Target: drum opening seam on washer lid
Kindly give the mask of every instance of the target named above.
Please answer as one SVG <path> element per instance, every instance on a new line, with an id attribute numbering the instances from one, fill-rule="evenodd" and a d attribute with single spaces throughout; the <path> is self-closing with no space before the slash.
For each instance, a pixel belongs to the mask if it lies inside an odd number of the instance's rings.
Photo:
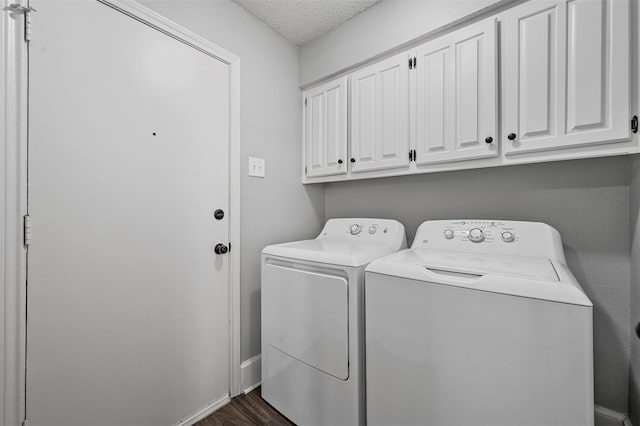
<path id="1" fill-rule="evenodd" d="M 484 274 L 468 273 L 456 271 L 440 268 L 434 268 L 427 266 L 424 268 L 433 273 L 443 275 L 461 278 L 472 279 L 476 279 L 480 278 L 484 276 Z"/>

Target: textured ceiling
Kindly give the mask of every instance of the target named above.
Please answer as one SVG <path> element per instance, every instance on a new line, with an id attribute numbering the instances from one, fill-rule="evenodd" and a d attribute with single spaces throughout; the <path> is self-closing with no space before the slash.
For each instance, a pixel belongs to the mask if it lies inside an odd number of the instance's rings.
<path id="1" fill-rule="evenodd" d="M 232 0 L 238 4 L 296 45 L 301 46 L 377 3 L 382 0 Z"/>

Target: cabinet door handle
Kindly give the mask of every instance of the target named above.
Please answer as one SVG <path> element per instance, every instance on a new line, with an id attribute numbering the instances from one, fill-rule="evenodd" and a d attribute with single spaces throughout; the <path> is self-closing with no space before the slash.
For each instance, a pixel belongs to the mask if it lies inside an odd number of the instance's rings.
<path id="1" fill-rule="evenodd" d="M 487 137 L 485 140 L 485 141 L 487 144 L 491 144 L 493 142 L 493 138 L 491 137 Z"/>
<path id="2" fill-rule="evenodd" d="M 512 141 L 516 139 L 517 135 L 515 133 L 511 133 L 507 136 L 508 138 L 508 139 Z"/>
<path id="3" fill-rule="evenodd" d="M 351 158 L 350 161 L 351 163 L 355 163 L 356 161 L 356 159 L 355 158 Z"/>
<path id="4" fill-rule="evenodd" d="M 340 164 L 344 163 L 343 162 L 343 160 L 342 159 L 338 159 L 337 163 Z"/>

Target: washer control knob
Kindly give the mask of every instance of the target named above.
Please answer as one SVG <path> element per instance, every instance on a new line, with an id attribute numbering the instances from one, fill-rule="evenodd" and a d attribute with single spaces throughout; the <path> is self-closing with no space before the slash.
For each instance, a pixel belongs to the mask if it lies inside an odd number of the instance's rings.
<path id="1" fill-rule="evenodd" d="M 375 234 L 377 231 L 377 227 L 373 226 L 370 226 L 368 230 L 369 234 Z"/>
<path id="2" fill-rule="evenodd" d="M 484 241 L 485 237 L 485 235 L 483 231 L 479 228 L 474 228 L 469 231 L 469 239 L 473 242 L 479 242 L 477 243 Z"/>
<path id="3" fill-rule="evenodd" d="M 450 229 L 446 229 L 444 232 L 444 235 L 446 239 L 453 239 L 454 237 L 454 231 Z"/>
<path id="4" fill-rule="evenodd" d="M 501 235 L 503 241 L 506 242 L 513 242 L 515 238 L 515 236 L 512 232 L 508 231 L 504 231 Z"/>
<path id="5" fill-rule="evenodd" d="M 350 227 L 350 233 L 353 235 L 357 235 L 361 232 L 362 228 L 361 225 L 357 224 L 352 224 Z"/>

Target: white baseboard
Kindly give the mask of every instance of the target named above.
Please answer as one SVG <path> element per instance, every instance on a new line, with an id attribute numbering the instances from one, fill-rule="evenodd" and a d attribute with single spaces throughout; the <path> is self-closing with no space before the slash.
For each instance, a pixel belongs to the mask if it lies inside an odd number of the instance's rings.
<path id="1" fill-rule="evenodd" d="M 617 412 L 595 404 L 595 426 L 632 426 L 631 422 L 626 414 L 619 413 Z"/>
<path id="2" fill-rule="evenodd" d="M 259 386 L 261 382 L 261 355 L 259 354 L 241 363 L 241 389 L 243 389 L 244 393 L 248 393 Z"/>
<path id="3" fill-rule="evenodd" d="M 195 424 L 201 420 L 207 417 L 211 414 L 231 401 L 229 395 L 226 395 L 216 401 L 206 406 L 191 416 L 179 422 L 176 426 L 191 426 Z"/>

